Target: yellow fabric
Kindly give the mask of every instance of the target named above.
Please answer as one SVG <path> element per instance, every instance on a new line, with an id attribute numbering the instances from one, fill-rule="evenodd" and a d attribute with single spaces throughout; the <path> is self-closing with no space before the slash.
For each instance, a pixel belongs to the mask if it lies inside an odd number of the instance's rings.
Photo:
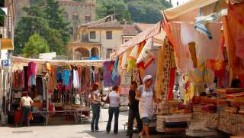
<path id="1" fill-rule="evenodd" d="M 162 91 L 162 87 L 163 75 L 162 76 L 163 70 L 163 62 L 164 56 L 163 51 L 164 51 L 163 47 L 160 47 L 159 51 L 158 52 L 157 68 L 156 72 L 156 76 L 155 87 L 156 97 L 158 97 L 158 98 L 162 96 L 161 91 Z"/>
<path id="2" fill-rule="evenodd" d="M 191 42 L 187 45 L 189 45 L 189 49 L 191 56 L 191 57 L 193 64 L 194 68 L 197 68 L 197 57 L 196 53 L 195 42 Z"/>
<path id="3" fill-rule="evenodd" d="M 14 50 L 14 46 L 12 40 L 13 39 L 2 38 L 1 40 L 0 38 L 1 44 L 1 50 Z"/>

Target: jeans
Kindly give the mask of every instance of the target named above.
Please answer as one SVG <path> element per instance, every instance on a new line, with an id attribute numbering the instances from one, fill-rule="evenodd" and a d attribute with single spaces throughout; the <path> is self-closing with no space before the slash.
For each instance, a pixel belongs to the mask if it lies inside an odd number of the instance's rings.
<path id="1" fill-rule="evenodd" d="M 91 105 L 92 109 L 92 112 L 93 114 L 91 122 L 91 130 L 94 130 L 94 126 L 96 131 L 97 130 L 99 129 L 98 124 L 100 116 L 100 105 L 98 104 L 93 104 Z"/>
<path id="2" fill-rule="evenodd" d="M 133 132 L 133 127 L 134 119 L 136 119 L 137 123 L 137 128 L 140 133 L 142 130 L 142 120 L 140 119 L 139 112 L 138 110 L 129 109 L 128 123 L 127 134 L 127 135 L 132 136 Z"/>
<path id="3" fill-rule="evenodd" d="M 20 122 L 22 126 L 24 124 L 28 126 L 30 125 L 29 116 L 29 115 L 31 111 L 31 107 L 25 106 L 22 107 L 21 119 Z"/>
<path id="4" fill-rule="evenodd" d="M 115 116 L 114 127 L 114 133 L 118 133 L 118 123 L 119 111 L 119 107 L 109 107 L 108 113 L 109 115 L 108 123 L 107 124 L 106 131 L 109 133 L 111 129 L 111 124 L 113 116 L 114 115 Z"/>

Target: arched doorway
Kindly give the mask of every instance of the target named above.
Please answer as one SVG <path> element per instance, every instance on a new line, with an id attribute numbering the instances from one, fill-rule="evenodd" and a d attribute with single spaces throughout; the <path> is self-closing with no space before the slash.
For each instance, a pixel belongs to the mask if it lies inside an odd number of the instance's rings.
<path id="1" fill-rule="evenodd" d="M 82 60 L 82 59 L 90 57 L 90 53 L 88 49 L 84 48 L 77 48 L 74 53 L 74 59 L 78 60 Z"/>
<path id="2" fill-rule="evenodd" d="M 98 48 L 95 47 L 91 49 L 91 56 L 94 57 L 99 57 L 99 52 Z"/>

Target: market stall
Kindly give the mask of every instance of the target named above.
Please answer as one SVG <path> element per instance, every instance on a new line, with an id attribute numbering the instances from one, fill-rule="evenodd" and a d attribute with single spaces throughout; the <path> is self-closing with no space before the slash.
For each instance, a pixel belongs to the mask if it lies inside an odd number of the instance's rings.
<path id="1" fill-rule="evenodd" d="M 130 79 L 135 80 L 140 84 L 143 76 L 148 74 L 147 70 L 151 70 L 151 73 L 155 73 L 155 87 L 156 95 L 163 101 L 156 107 L 157 113 L 157 130 L 161 132 L 165 132 L 165 130 L 169 130 L 169 132 L 177 132 L 183 130 L 188 127 L 186 133 L 190 136 L 209 136 L 217 134 L 217 131 L 223 131 L 233 135 L 237 135 L 243 131 L 241 118 L 243 119 L 241 114 L 243 109 L 241 101 L 242 94 L 242 88 L 237 92 L 224 98 L 218 91 L 221 88 L 228 89 L 235 87 L 243 87 L 244 62 L 243 57 L 243 29 L 243 2 L 232 0 L 228 1 L 220 0 L 192 0 L 175 8 L 162 11 L 164 19 L 153 27 L 146 30 L 125 43 L 113 54 L 113 58 L 118 60 L 117 67 L 117 73 L 122 77 L 127 77 L 128 72 L 132 72 Z M 161 39 L 157 54 L 151 52 L 155 44 L 154 37 L 161 33 L 165 34 Z M 177 119 L 180 115 L 183 120 L 172 121 L 176 115 Z M 165 126 L 174 126 L 178 129 L 165 129 Z M 195 99 L 200 99 L 197 103 L 193 103 Z M 149 65 L 156 63 L 155 68 Z M 235 97 L 233 102 L 229 97 Z M 230 29 L 230 25 L 235 27 Z M 185 125 L 190 122 L 189 126 Z"/>
<path id="2" fill-rule="evenodd" d="M 92 60 L 83 61 L 55 60 L 31 59 L 12 56 L 12 94 L 11 111 L 17 113 L 19 106 L 19 101 L 22 95 L 22 91 L 29 91 L 32 98 L 33 98 L 34 102 L 32 113 L 33 113 L 34 117 L 33 121 L 36 121 L 35 116 L 40 116 L 44 119 L 44 123 L 47 124 L 49 119 L 57 115 L 64 115 L 66 119 L 73 118 L 77 122 L 82 118 L 86 117 L 87 119 L 90 115 L 88 96 L 93 83 L 99 83 L 102 87 L 103 74 L 102 70 L 102 66 L 104 61 L 100 60 L 96 61 Z M 15 123 L 16 125 L 19 119 L 15 119 Z"/>

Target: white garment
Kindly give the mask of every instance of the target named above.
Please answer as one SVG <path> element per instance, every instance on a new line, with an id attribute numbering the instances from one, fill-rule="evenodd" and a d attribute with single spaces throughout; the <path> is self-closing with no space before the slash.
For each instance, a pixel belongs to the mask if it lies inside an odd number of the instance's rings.
<path id="1" fill-rule="evenodd" d="M 22 97 L 21 98 L 21 105 L 24 106 L 29 106 L 30 108 L 31 104 L 32 102 L 33 104 L 33 100 L 28 96 L 29 97 L 24 96 Z"/>
<path id="2" fill-rule="evenodd" d="M 141 97 L 139 103 L 139 110 L 140 118 L 142 118 L 147 117 L 152 118 L 152 117 L 154 113 L 153 98 L 153 91 L 151 87 L 149 91 L 145 91 L 145 87 L 144 85 L 139 87 L 144 87 L 142 88 L 138 88 L 141 92 Z"/>
<path id="3" fill-rule="evenodd" d="M 109 103 L 110 101 L 109 106 L 110 107 L 119 107 L 120 102 L 120 98 L 119 94 L 115 91 L 113 91 L 108 94 L 109 98 Z"/>
<path id="4" fill-rule="evenodd" d="M 77 70 L 73 70 L 73 84 L 74 88 L 79 89 L 80 87 L 79 75 Z"/>

